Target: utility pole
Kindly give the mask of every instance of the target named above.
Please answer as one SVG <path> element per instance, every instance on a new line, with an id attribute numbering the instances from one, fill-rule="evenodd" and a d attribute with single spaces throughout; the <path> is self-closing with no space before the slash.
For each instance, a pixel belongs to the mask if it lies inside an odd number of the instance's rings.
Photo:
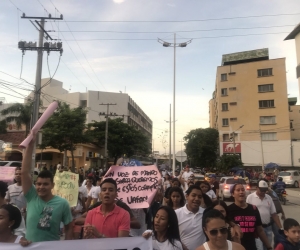
<path id="1" fill-rule="evenodd" d="M 58 51 L 62 54 L 63 51 L 61 42 L 56 43 L 52 43 L 46 42 L 44 45 L 43 42 L 44 35 L 46 39 L 54 40 L 48 33 L 44 28 L 45 26 L 45 20 L 63 20 L 63 16 L 61 14 L 59 18 L 52 18 L 51 14 L 47 17 L 36 17 L 26 16 L 24 12 L 21 18 L 25 19 L 40 19 L 40 23 L 36 20 L 35 21 L 36 25 L 30 20 L 33 25 L 39 32 L 39 39 L 38 46 L 36 46 L 36 41 L 35 43 L 31 42 L 19 41 L 18 43 L 18 47 L 22 52 L 24 56 L 26 50 L 37 51 L 37 62 L 36 73 L 35 84 L 34 101 L 32 117 L 31 122 L 31 128 L 33 127 L 39 118 L 39 113 L 41 86 L 42 67 L 43 59 L 43 51 L 51 52 L 49 51 Z M 34 146 L 32 158 L 32 172 L 34 169 L 36 164 L 35 159 L 36 145 L 38 141 L 38 137 Z"/>
<path id="2" fill-rule="evenodd" d="M 172 165 L 171 152 L 171 122 L 172 124 L 171 117 L 171 103 L 170 105 L 170 114 L 169 121 L 165 120 L 165 122 L 169 123 L 169 166 L 171 169 Z"/>
<path id="3" fill-rule="evenodd" d="M 98 105 L 106 105 L 107 107 L 107 111 L 106 115 L 104 112 L 102 114 L 100 111 L 99 115 L 105 115 L 106 118 L 106 122 L 105 135 L 105 149 L 104 156 L 105 160 L 104 164 L 104 168 L 107 168 L 107 162 L 108 156 L 107 152 L 108 132 L 108 117 L 111 116 L 117 116 L 117 114 L 113 113 L 112 112 L 109 116 L 109 106 L 114 105 L 118 105 L 116 104 L 109 103 L 103 104 L 104 103 Z"/>

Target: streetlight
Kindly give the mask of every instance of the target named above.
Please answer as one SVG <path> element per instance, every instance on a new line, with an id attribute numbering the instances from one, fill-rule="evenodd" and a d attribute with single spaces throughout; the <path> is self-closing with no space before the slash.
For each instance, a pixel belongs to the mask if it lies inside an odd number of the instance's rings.
<path id="1" fill-rule="evenodd" d="M 162 44 L 165 47 L 174 47 L 174 67 L 173 92 L 173 121 L 175 121 L 175 94 L 176 78 L 176 47 L 185 47 L 193 41 L 191 40 L 186 41 L 188 42 L 180 43 L 176 43 L 176 33 L 174 33 L 174 43 L 170 43 L 158 38 L 158 42 Z M 175 133 L 175 122 L 173 124 L 173 166 L 172 164 L 173 176 L 175 173 Z"/>
<path id="2" fill-rule="evenodd" d="M 231 133 L 232 137 L 231 137 L 233 141 L 234 155 L 235 156 L 236 155 L 235 144 L 235 132 L 243 127 L 245 125 L 241 125 L 240 127 Z"/>

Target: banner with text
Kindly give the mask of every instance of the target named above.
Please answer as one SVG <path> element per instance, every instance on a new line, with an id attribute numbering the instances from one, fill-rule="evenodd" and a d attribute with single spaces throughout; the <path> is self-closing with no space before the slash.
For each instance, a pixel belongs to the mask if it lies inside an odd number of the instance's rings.
<path id="1" fill-rule="evenodd" d="M 88 247 L 89 250 L 152 250 L 152 239 L 147 240 L 142 237 L 131 237 L 127 238 L 110 238 L 82 240 L 68 241 L 55 241 L 41 242 L 33 243 L 26 247 L 25 248 L 18 244 L 10 243 L 0 243 L 1 250 L 24 250 L 24 249 L 28 250 L 41 249 L 45 250 L 62 249 L 85 249 Z"/>
<path id="2" fill-rule="evenodd" d="M 15 169 L 15 167 L 0 167 L 0 181 L 4 181 L 5 182 L 9 185 L 14 183 Z"/>
<path id="3" fill-rule="evenodd" d="M 129 207 L 133 209 L 140 208 L 148 208 L 152 201 L 155 195 L 160 183 L 161 175 L 156 166 L 152 165 L 152 166 L 127 167 L 121 166 L 111 166 L 104 178 L 112 178 L 117 181 L 118 194 L 118 198 L 125 202 Z"/>
<path id="4" fill-rule="evenodd" d="M 55 185 L 52 191 L 54 195 L 57 195 L 67 200 L 68 201 L 70 206 L 72 207 L 77 205 L 79 188 L 78 183 L 79 175 L 71 172 L 66 171 L 62 172 L 57 171 L 54 177 L 54 181 Z"/>

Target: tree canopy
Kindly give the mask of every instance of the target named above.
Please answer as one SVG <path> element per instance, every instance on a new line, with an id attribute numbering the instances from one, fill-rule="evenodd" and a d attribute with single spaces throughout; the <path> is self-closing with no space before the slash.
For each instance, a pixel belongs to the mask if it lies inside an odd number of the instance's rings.
<path id="1" fill-rule="evenodd" d="M 41 148 L 46 148 L 44 147 L 50 146 L 62 152 L 66 150 L 70 150 L 72 157 L 72 170 L 74 170 L 75 164 L 73 151 L 76 150 L 76 144 L 80 143 L 84 143 L 88 141 L 87 137 L 85 136 L 84 131 L 86 128 L 85 121 L 86 123 L 86 111 L 80 107 L 71 109 L 69 105 L 65 103 L 59 103 L 59 106 L 57 110 L 49 119 L 44 126 L 42 131 L 43 135 Z"/>
<path id="2" fill-rule="evenodd" d="M 223 171 L 226 172 L 232 168 L 235 167 L 242 167 L 243 165 L 243 164 L 238 155 L 235 155 L 223 154 L 220 158 L 217 164 L 217 167 L 219 171 Z"/>
<path id="3" fill-rule="evenodd" d="M 187 156 L 194 166 L 201 167 L 214 167 L 216 163 L 216 160 L 218 156 L 219 142 L 219 134 L 217 130 L 212 128 L 207 128 L 203 129 L 199 128 L 190 131 L 184 138 L 185 142 Z"/>
<path id="4" fill-rule="evenodd" d="M 25 125 L 26 135 L 27 136 L 29 132 L 30 128 L 31 117 L 33 106 L 33 102 L 29 102 L 25 104 L 18 103 L 14 104 L 11 106 L 1 111 L 1 115 L 6 116 L 7 116 L 5 119 L 7 123 L 15 121 L 13 122 L 15 122 L 18 129 L 20 129 L 22 125 Z"/>
<path id="5" fill-rule="evenodd" d="M 129 157 L 133 155 L 140 155 L 142 156 L 150 154 L 151 150 L 150 138 L 149 138 L 140 131 L 131 126 L 126 123 L 123 123 L 123 118 L 119 118 L 115 119 L 108 119 L 108 153 L 109 157 L 114 158 L 115 164 L 119 157 L 125 154 Z M 93 123 L 88 124 L 88 129 L 86 133 L 89 137 L 92 142 L 99 147 L 103 147 L 105 143 L 105 129 L 106 123 L 105 121 L 99 122 L 94 121 Z"/>

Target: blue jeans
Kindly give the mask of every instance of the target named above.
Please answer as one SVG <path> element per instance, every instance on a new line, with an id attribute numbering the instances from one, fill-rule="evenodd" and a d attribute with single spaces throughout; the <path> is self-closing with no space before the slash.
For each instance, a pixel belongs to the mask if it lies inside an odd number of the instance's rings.
<path id="1" fill-rule="evenodd" d="M 272 244 L 272 227 L 271 225 L 265 228 L 263 228 L 270 244 L 271 246 Z M 264 246 L 263 242 L 258 238 L 255 239 L 257 250 L 267 250 L 266 246 Z"/>

